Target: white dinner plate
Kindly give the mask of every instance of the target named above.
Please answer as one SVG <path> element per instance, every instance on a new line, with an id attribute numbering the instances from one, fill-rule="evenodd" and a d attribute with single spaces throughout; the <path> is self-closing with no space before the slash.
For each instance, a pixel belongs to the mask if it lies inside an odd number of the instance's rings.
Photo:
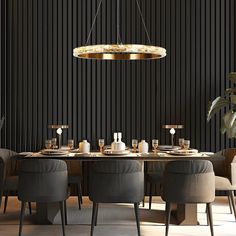
<path id="1" fill-rule="evenodd" d="M 130 154 L 130 150 L 115 150 L 107 149 L 103 151 L 103 154 L 108 155 L 126 155 Z"/>
<path id="2" fill-rule="evenodd" d="M 165 145 L 159 145 L 158 148 L 159 150 L 164 151 L 168 151 L 177 150 L 181 148 L 179 146 Z"/>
<path id="3" fill-rule="evenodd" d="M 167 153 L 172 155 L 183 156 L 195 155 L 199 152 L 198 151 L 197 149 L 186 149 L 188 150 L 182 149 L 178 149 L 180 150 L 168 151 Z"/>
<path id="4" fill-rule="evenodd" d="M 64 155 L 68 154 L 68 151 L 62 150 L 49 149 L 45 149 L 41 151 L 41 154 L 46 155 L 56 155 L 54 156 L 59 155 Z"/>

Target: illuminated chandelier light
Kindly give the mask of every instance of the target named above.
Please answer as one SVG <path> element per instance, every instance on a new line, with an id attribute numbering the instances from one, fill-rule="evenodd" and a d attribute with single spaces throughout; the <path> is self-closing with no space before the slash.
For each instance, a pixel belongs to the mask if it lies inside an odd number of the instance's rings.
<path id="1" fill-rule="evenodd" d="M 166 51 L 164 48 L 150 45 L 132 44 L 111 44 L 109 45 L 105 44 L 102 44 L 98 45 L 94 45 L 84 46 L 77 48 L 74 49 L 74 56 L 79 58 L 92 59 L 114 60 L 129 60 L 150 59 L 158 59 L 166 56 Z"/>
<path id="2" fill-rule="evenodd" d="M 73 54 L 75 57 L 85 59 L 90 59 L 113 60 L 137 60 L 154 59 L 158 59 L 162 58 L 166 56 L 166 49 L 158 46 L 138 44 L 125 44 L 121 43 L 120 37 L 119 14 L 119 5 L 120 7 L 119 1 L 121 0 L 117 0 L 117 44 L 104 44 L 88 45 L 79 47 L 74 49 Z M 137 5 L 149 42 L 151 43 L 150 37 L 147 30 L 138 0 L 136 0 Z M 100 2 L 90 30 L 86 44 L 88 43 L 93 28 L 100 8 L 101 6 L 102 0 Z"/>

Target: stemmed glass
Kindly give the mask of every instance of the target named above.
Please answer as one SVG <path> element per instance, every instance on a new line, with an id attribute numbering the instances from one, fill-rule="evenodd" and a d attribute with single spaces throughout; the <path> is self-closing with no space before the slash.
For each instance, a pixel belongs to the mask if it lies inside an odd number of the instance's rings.
<path id="1" fill-rule="evenodd" d="M 190 140 L 184 140 L 184 149 L 188 150 L 190 147 Z"/>
<path id="2" fill-rule="evenodd" d="M 133 152 L 136 153 L 138 145 L 138 140 L 136 139 L 132 139 L 132 142 Z"/>
<path id="3" fill-rule="evenodd" d="M 105 143 L 104 139 L 99 139 L 98 142 L 98 144 L 100 148 L 100 152 L 102 153 L 103 152 L 103 148 Z"/>
<path id="4" fill-rule="evenodd" d="M 184 138 L 179 138 L 179 145 L 182 150 L 184 147 L 184 140 L 185 142 Z"/>
<path id="5" fill-rule="evenodd" d="M 74 140 L 73 139 L 69 139 L 68 141 L 68 145 L 69 149 L 73 149 L 74 147 Z"/>
<path id="6" fill-rule="evenodd" d="M 158 139 L 153 139 L 152 141 L 152 145 L 154 149 L 154 153 L 156 154 L 157 153 L 158 143 Z"/>
<path id="7" fill-rule="evenodd" d="M 57 148 L 57 138 L 52 138 L 51 143 L 53 149 Z"/>
<path id="8" fill-rule="evenodd" d="M 45 140 L 45 147 L 46 149 L 50 149 L 52 145 L 52 144 L 51 140 Z"/>

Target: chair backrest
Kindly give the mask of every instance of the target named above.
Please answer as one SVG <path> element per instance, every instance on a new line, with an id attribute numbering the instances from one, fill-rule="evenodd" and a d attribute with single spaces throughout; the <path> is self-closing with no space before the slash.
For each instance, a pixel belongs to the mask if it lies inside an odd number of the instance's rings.
<path id="1" fill-rule="evenodd" d="M 208 203 L 214 201 L 215 195 L 215 178 L 212 163 L 207 160 L 179 160 L 177 161 L 172 161 L 167 164 L 164 174 L 163 183 L 163 188 L 162 197 L 164 201 L 178 203 Z"/>
<path id="2" fill-rule="evenodd" d="M 49 159 L 45 159 L 37 160 L 33 159 L 31 160 L 23 160 L 20 165 L 19 179 L 18 190 L 18 196 L 19 200 L 29 202 L 57 202 L 64 201 L 67 197 L 67 191 L 68 179 L 67 166 L 65 162 L 61 160 Z"/>
<path id="3" fill-rule="evenodd" d="M 220 155 L 225 157 L 225 159 L 223 165 L 221 166 L 222 172 L 223 173 L 218 174 L 217 172 L 216 175 L 221 175 L 219 176 L 227 177 L 230 181 L 231 179 L 231 164 L 233 160 L 235 155 L 236 155 L 236 148 L 230 148 L 228 149 L 224 149 L 214 154 L 216 156 L 220 156 Z"/>
<path id="4" fill-rule="evenodd" d="M 6 149 L 0 149 L 0 207 L 1 205 L 2 197 L 4 185 L 5 183 L 5 179 L 7 175 L 8 169 L 8 168 L 10 165 L 11 158 L 17 154 L 16 152 Z"/>
<path id="5" fill-rule="evenodd" d="M 143 200 L 144 192 L 144 179 L 143 162 L 132 160 L 111 160 L 107 161 L 101 161 L 95 162 L 90 164 L 89 187 L 89 197 L 93 202 L 102 203 L 137 203 Z"/>

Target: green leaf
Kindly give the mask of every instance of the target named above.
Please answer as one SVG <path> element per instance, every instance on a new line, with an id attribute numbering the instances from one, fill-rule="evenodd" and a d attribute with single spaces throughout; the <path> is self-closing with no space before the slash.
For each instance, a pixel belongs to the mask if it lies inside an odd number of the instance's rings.
<path id="1" fill-rule="evenodd" d="M 230 111 L 226 113 L 223 118 L 222 131 L 224 131 L 224 128 L 226 132 L 228 137 L 231 138 L 232 138 L 236 137 L 236 112 L 232 111 Z"/>
<path id="2" fill-rule="evenodd" d="M 236 95 L 230 95 L 230 97 L 231 103 L 236 105 Z"/>
<path id="3" fill-rule="evenodd" d="M 236 83 L 236 72 L 230 72 L 228 75 L 228 77 L 232 82 Z"/>
<path id="4" fill-rule="evenodd" d="M 226 128 L 231 128 L 233 125 L 235 121 L 236 117 L 236 112 L 230 111 L 228 111 L 224 116 L 223 118 L 224 122 Z"/>
<path id="5" fill-rule="evenodd" d="M 207 116 L 207 120 L 209 123 L 209 121 L 215 113 L 216 113 L 221 109 L 231 103 L 230 102 L 228 99 L 227 99 L 220 97 L 218 97 L 212 101 L 209 107 Z"/>
<path id="6" fill-rule="evenodd" d="M 229 88 L 225 90 L 225 94 L 236 93 L 236 88 Z"/>

